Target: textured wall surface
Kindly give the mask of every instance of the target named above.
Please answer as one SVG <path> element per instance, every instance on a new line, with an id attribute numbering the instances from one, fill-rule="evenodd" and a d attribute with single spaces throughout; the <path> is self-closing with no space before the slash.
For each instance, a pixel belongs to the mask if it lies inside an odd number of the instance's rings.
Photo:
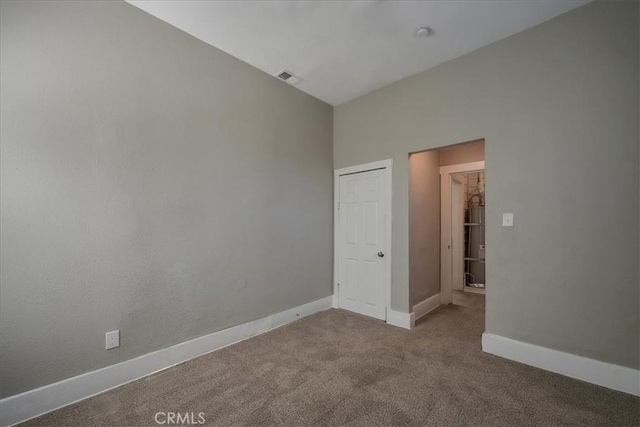
<path id="1" fill-rule="evenodd" d="M 332 107 L 305 94 L 123 2 L 1 2 L 1 202 L 0 397 L 8 396 L 331 295 L 332 291 Z M 121 348 L 104 351 L 104 333 L 118 328 L 121 332 Z"/>
<path id="2" fill-rule="evenodd" d="M 411 77 L 337 107 L 334 112 L 334 164 L 337 168 L 393 157 L 393 232 L 392 309 L 410 312 L 408 232 L 409 182 L 408 153 L 485 137 L 487 201 L 487 332 L 616 364 L 639 368 L 640 358 L 638 202 L 639 192 L 639 54 L 638 1 L 610 1 L 590 3 L 542 24 L 430 70 Z M 515 212 L 515 228 L 501 228 L 501 212 Z"/>

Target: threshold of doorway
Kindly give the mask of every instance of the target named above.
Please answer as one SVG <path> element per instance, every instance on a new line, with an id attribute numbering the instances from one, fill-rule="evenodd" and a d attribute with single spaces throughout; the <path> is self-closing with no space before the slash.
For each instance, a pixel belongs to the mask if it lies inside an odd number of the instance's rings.
<path id="1" fill-rule="evenodd" d="M 486 292 L 487 291 L 483 288 L 477 288 L 464 285 L 463 290 L 465 292 L 480 294 L 484 295 Z"/>

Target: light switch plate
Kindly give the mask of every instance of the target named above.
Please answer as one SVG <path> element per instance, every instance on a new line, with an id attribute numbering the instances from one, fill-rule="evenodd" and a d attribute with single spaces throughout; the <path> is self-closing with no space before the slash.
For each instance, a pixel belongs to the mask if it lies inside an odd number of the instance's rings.
<path id="1" fill-rule="evenodd" d="M 513 227 L 514 225 L 514 214 L 512 213 L 503 213 L 502 226 L 505 227 Z"/>

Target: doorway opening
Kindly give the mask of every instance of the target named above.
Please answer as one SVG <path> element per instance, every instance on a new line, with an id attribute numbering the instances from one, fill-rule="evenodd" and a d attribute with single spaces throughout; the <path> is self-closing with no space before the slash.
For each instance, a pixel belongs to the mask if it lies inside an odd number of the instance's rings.
<path id="1" fill-rule="evenodd" d="M 485 212 L 486 202 L 485 198 L 484 169 L 471 172 L 462 172 L 451 174 L 451 243 L 452 261 L 451 288 L 455 290 L 484 294 L 486 286 L 485 265 L 485 224 Z M 446 221 L 443 221 L 443 227 L 447 227 Z"/>
<path id="2" fill-rule="evenodd" d="M 480 140 L 409 154 L 409 272 L 410 304 L 413 309 L 415 320 L 419 319 L 442 304 L 455 304 L 484 310 L 484 295 L 487 284 L 485 272 L 486 258 L 485 225 L 486 189 L 484 151 L 484 140 Z"/>

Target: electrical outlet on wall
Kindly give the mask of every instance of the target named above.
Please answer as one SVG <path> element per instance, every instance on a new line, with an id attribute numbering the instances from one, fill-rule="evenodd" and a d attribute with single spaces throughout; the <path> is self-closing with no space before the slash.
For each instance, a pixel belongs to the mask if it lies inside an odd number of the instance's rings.
<path id="1" fill-rule="evenodd" d="M 108 332 L 107 332 L 105 336 L 105 349 L 108 350 L 114 348 L 116 348 L 120 346 L 119 334 L 119 330 Z"/>
<path id="2" fill-rule="evenodd" d="M 512 228 L 514 227 L 514 214 L 512 213 L 503 213 L 503 218 L 502 225 L 503 227 Z"/>

